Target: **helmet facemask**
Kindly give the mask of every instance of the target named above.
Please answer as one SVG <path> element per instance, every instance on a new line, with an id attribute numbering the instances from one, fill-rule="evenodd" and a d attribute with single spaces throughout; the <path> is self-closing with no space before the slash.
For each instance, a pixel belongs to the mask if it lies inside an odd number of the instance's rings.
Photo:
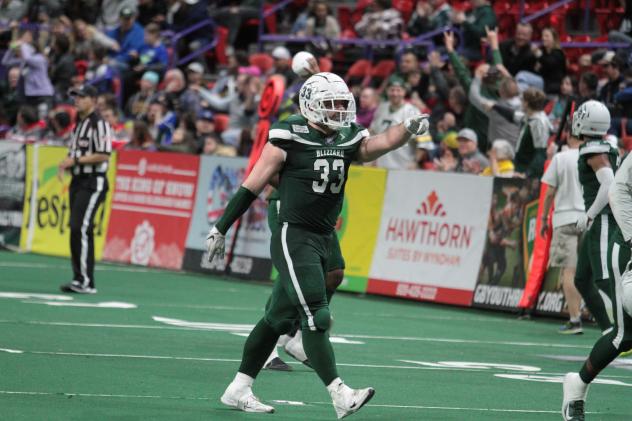
<path id="1" fill-rule="evenodd" d="M 299 103 L 302 115 L 308 120 L 313 123 L 324 126 L 332 130 L 339 130 L 345 127 L 349 127 L 355 120 L 356 110 L 355 101 L 353 96 L 344 82 L 339 76 L 329 73 L 320 73 L 311 77 L 304 84 L 299 93 Z"/>
<path id="2" fill-rule="evenodd" d="M 320 99 L 315 102 L 315 111 L 320 114 L 320 123 L 333 130 L 339 130 L 345 127 L 349 127 L 351 123 L 355 121 L 356 110 L 354 96 L 350 94 L 326 94 Z"/>

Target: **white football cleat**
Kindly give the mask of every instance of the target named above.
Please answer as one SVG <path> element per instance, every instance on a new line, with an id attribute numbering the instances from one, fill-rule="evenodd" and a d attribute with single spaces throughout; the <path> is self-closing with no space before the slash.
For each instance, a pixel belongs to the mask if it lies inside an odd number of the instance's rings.
<path id="1" fill-rule="evenodd" d="M 341 419 L 356 412 L 374 396 L 375 390 L 371 387 L 363 389 L 352 389 L 342 382 L 330 393 L 338 419 Z"/>
<path id="2" fill-rule="evenodd" d="M 584 406 L 589 385 L 583 382 L 578 373 L 567 373 L 564 378 L 563 385 L 563 400 L 562 413 L 564 421 L 584 421 L 585 419 Z"/>
<path id="3" fill-rule="evenodd" d="M 225 405 L 245 412 L 264 413 L 272 413 L 275 411 L 274 407 L 264 404 L 253 394 L 252 390 L 249 386 L 239 385 L 232 382 L 227 388 L 221 398 L 221 402 Z"/>
<path id="4" fill-rule="evenodd" d="M 293 358 L 311 368 L 308 358 L 304 350 L 302 340 L 302 334 L 300 330 L 296 332 L 295 336 L 288 341 L 284 346 L 285 352 Z"/>

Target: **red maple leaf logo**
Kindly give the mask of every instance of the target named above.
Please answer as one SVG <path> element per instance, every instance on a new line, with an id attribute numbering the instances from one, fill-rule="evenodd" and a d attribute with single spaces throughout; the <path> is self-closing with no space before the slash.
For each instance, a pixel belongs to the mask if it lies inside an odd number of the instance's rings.
<path id="1" fill-rule="evenodd" d="M 443 207 L 442 203 L 440 203 L 437 193 L 433 190 L 426 198 L 421 204 L 420 208 L 416 209 L 416 213 L 420 215 L 427 215 L 445 217 L 446 213 Z"/>

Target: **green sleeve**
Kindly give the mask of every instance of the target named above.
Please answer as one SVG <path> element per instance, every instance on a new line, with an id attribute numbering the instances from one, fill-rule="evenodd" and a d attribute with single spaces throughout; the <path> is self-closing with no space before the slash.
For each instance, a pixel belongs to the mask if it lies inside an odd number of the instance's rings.
<path id="1" fill-rule="evenodd" d="M 542 176 L 546 159 L 546 148 L 535 148 L 534 155 L 526 171 L 526 174 L 528 178 L 538 177 L 538 178 Z"/>
<path id="2" fill-rule="evenodd" d="M 502 56 L 499 49 L 494 49 L 496 50 L 492 50 L 492 64 L 494 65 L 498 65 L 503 64 Z"/>
<path id="3" fill-rule="evenodd" d="M 467 93 L 471 84 L 472 80 L 471 74 L 458 55 L 453 52 L 449 52 L 449 58 L 452 65 L 459 81 L 466 91 Z"/>
<path id="4" fill-rule="evenodd" d="M 215 225 L 219 232 L 224 235 L 236 220 L 240 218 L 248 209 L 251 204 L 258 196 L 243 186 L 242 185 L 228 203 L 225 211 Z"/>

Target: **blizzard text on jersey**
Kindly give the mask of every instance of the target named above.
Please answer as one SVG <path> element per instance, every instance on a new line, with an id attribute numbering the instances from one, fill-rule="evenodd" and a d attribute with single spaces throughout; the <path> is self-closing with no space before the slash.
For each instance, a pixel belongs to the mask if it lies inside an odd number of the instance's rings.
<path id="1" fill-rule="evenodd" d="M 342 158 L 344 158 L 344 152 L 343 150 L 333 149 L 327 149 L 323 150 L 317 150 L 316 152 L 316 156 L 317 158 L 329 156 L 334 156 Z"/>

